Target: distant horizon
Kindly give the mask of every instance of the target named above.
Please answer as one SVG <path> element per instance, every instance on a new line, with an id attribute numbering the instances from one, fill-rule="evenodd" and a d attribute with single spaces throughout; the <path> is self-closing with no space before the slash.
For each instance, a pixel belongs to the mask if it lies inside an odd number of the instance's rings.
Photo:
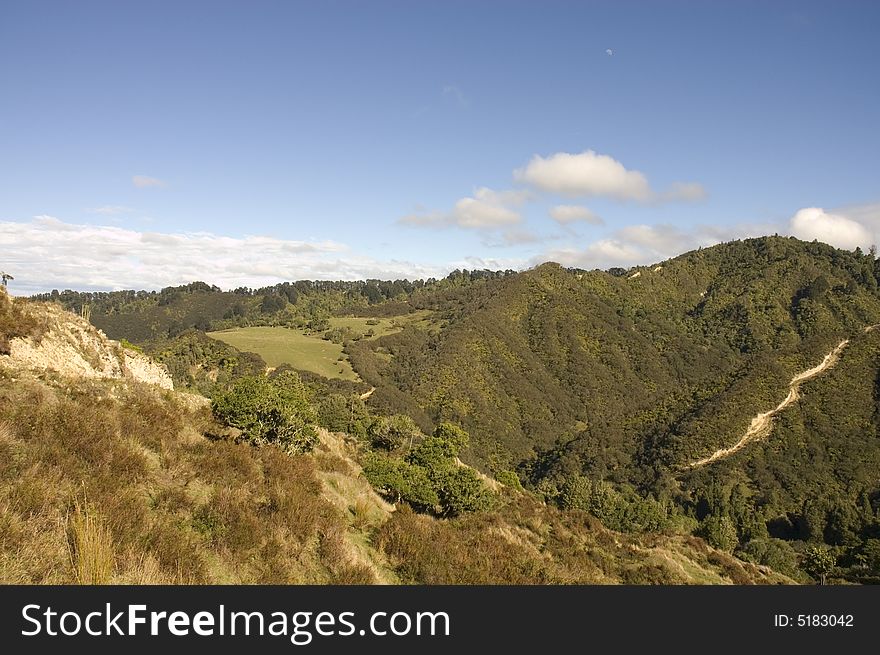
<path id="1" fill-rule="evenodd" d="M 51 289 L 158 289 L 204 278 L 221 287 L 260 287 L 295 279 L 428 279 L 458 269 L 523 270 L 548 260 L 583 269 L 643 266 L 722 241 L 779 233 L 850 249 L 880 242 L 880 197 L 875 166 L 880 140 L 875 62 L 880 61 L 880 4 L 854 1 L 694 2 L 397 2 L 154 2 L 149 12 L 129 3 L 12 2 L 0 5 L 0 83 L 8 100 L 0 106 L 0 268 L 16 276 L 15 291 L 27 295 Z"/>
<path id="2" fill-rule="evenodd" d="M 495 273 L 504 273 L 509 271 L 515 274 L 523 273 L 549 264 L 559 266 L 567 270 L 598 271 L 607 273 L 616 268 L 627 272 L 633 269 L 650 268 L 699 250 L 708 249 L 718 246 L 742 241 L 777 237 L 797 240 L 803 243 L 817 242 L 841 250 L 855 251 L 859 246 L 852 248 L 841 248 L 817 239 L 807 240 L 791 235 L 775 233 L 743 237 L 688 249 L 661 259 L 629 266 L 614 266 L 586 268 L 578 266 L 567 265 L 561 262 L 550 260 L 530 264 L 522 268 L 476 268 L 464 266 L 453 268 L 441 274 L 422 277 L 386 277 L 340 278 L 329 277 L 317 278 L 293 278 L 257 285 L 238 284 L 230 286 L 223 286 L 206 279 L 198 278 L 158 287 L 89 288 L 55 287 L 24 293 L 15 293 L 15 288 L 5 288 L 12 297 L 29 297 L 57 292 L 92 293 L 108 293 L 129 291 L 155 293 L 167 288 L 176 288 L 201 282 L 226 294 L 243 287 L 255 291 L 286 283 L 307 282 L 328 282 L 365 283 L 371 281 L 385 282 L 402 281 L 412 282 L 444 279 L 457 270 L 470 272 L 481 271 L 489 271 Z M 877 245 L 872 244 L 867 248 L 861 249 L 866 253 Z"/>

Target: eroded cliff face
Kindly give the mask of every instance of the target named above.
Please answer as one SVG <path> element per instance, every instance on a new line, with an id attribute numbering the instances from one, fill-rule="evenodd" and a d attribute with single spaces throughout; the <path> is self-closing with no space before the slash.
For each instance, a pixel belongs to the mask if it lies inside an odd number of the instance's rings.
<path id="1" fill-rule="evenodd" d="M 80 317 L 50 303 L 40 303 L 9 297 L 5 291 L 0 291 L 0 311 L 4 312 L 12 329 L 12 336 L 7 335 L 5 351 L 0 357 L 0 367 L 38 372 L 50 370 L 67 377 L 86 378 L 128 379 L 154 385 L 166 389 L 173 389 L 172 379 L 164 367 L 142 354 L 122 347 L 118 342 L 108 339 L 105 334 Z"/>

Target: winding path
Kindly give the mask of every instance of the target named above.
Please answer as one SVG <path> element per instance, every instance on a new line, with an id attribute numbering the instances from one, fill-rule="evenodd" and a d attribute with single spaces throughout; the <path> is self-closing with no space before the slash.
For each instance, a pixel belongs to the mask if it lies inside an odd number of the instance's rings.
<path id="1" fill-rule="evenodd" d="M 772 421 L 774 416 L 799 399 L 799 388 L 801 384 L 819 375 L 833 366 L 838 362 L 840 355 L 849 343 L 849 339 L 845 339 L 829 352 L 818 365 L 799 373 L 792 378 L 789 384 L 789 392 L 785 399 L 775 408 L 754 417 L 745 433 L 737 443 L 730 447 L 720 449 L 708 456 L 690 463 L 689 468 L 698 468 L 726 458 L 741 450 L 751 443 L 767 437 L 772 430 Z M 880 324 L 866 327 L 863 331 L 866 333 L 880 327 Z"/>

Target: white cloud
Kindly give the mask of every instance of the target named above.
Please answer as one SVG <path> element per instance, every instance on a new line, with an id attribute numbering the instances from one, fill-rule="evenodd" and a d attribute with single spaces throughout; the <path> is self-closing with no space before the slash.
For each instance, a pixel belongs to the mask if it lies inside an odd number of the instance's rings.
<path id="1" fill-rule="evenodd" d="M 868 248 L 874 241 L 874 235 L 864 224 L 846 216 L 824 212 L 823 208 L 811 207 L 801 209 L 791 218 L 789 226 L 791 234 L 801 239 L 809 241 L 816 239 L 842 249 L 853 249 L 857 247 Z M 869 219 L 869 212 L 863 211 L 863 220 Z"/>
<path id="2" fill-rule="evenodd" d="M 495 233 L 488 233 L 481 243 L 486 247 L 493 248 L 519 246 L 544 242 L 548 240 L 548 237 L 537 234 L 530 230 L 518 228 L 511 228 L 499 234 Z"/>
<path id="3" fill-rule="evenodd" d="M 88 209 L 89 212 L 108 216 L 114 216 L 127 213 L 130 213 L 134 211 L 132 208 L 118 205 L 107 205 L 99 207 Z"/>
<path id="4" fill-rule="evenodd" d="M 417 226 L 447 227 L 452 226 L 473 229 L 489 229 L 506 227 L 520 223 L 522 216 L 505 205 L 519 205 L 526 201 L 530 195 L 525 191 L 495 191 L 482 186 L 474 192 L 473 196 L 459 199 L 449 213 L 433 212 L 405 216 L 400 219 L 400 223 Z"/>
<path id="5" fill-rule="evenodd" d="M 529 265 L 526 260 L 515 258 L 486 258 L 475 256 L 469 256 L 464 258 L 462 264 L 456 268 L 482 269 L 499 270 L 521 270 Z"/>
<path id="6" fill-rule="evenodd" d="M 143 175 L 135 175 L 131 177 L 133 185 L 138 188 L 161 187 L 165 187 L 165 182 L 157 178 Z"/>
<path id="7" fill-rule="evenodd" d="M 624 200 L 649 201 L 653 195 L 645 176 L 638 171 L 628 170 L 619 162 L 611 157 L 589 150 L 578 154 L 560 152 L 545 158 L 536 154 L 525 167 L 514 171 L 514 176 L 517 180 L 531 185 L 543 191 L 574 197 L 583 196 L 606 196 Z"/>
<path id="8" fill-rule="evenodd" d="M 462 198 L 455 204 L 452 214 L 455 223 L 461 227 L 472 228 L 489 228 L 519 223 L 522 219 L 519 214 L 501 205 L 491 203 L 475 198 Z"/>
<path id="9" fill-rule="evenodd" d="M 226 288 L 245 286 L 257 287 L 296 279 L 439 278 L 462 263 L 453 262 L 446 266 L 428 266 L 397 259 L 379 260 L 353 252 L 346 245 L 332 241 L 299 241 L 260 236 L 229 237 L 210 233 L 174 233 L 142 232 L 119 227 L 69 224 L 50 216 L 37 216 L 30 222 L 0 222 L 0 250 L 3 254 L 3 267 L 16 277 L 12 293 L 27 294 L 59 288 L 94 289 L 154 289 L 201 280 Z"/>
<path id="10" fill-rule="evenodd" d="M 705 194 L 701 186 L 695 183 L 675 183 L 669 191 L 659 194 L 652 190 L 645 175 L 635 170 L 629 170 L 622 164 L 610 156 L 598 154 L 591 149 L 578 154 L 559 152 L 545 158 L 536 154 L 526 166 L 514 171 L 514 177 L 517 181 L 528 184 L 543 191 L 570 197 L 602 196 L 625 201 L 634 201 L 646 203 L 669 201 L 689 201 L 702 198 Z"/>
<path id="11" fill-rule="evenodd" d="M 766 225 L 749 225 L 743 224 L 726 227 L 701 225 L 686 229 L 667 224 L 652 225 L 634 225 L 621 228 L 608 237 L 591 243 L 583 248 L 564 248 L 548 251 L 533 259 L 531 263 L 536 264 L 546 261 L 555 261 L 563 265 L 588 269 L 596 268 L 605 269 L 615 266 L 627 267 L 652 263 L 670 258 L 700 247 L 706 247 L 735 239 L 745 238 L 775 233 L 774 227 Z"/>
<path id="12" fill-rule="evenodd" d="M 567 224 L 575 222 L 586 222 L 595 225 L 604 225 L 604 220 L 587 207 L 574 205 L 558 205 L 553 207 L 549 211 L 550 217 L 555 221 L 561 224 Z"/>
<path id="13" fill-rule="evenodd" d="M 483 202 L 496 205 L 520 206 L 533 198 L 533 194 L 527 190 L 513 190 L 495 191 L 486 187 L 480 187 L 474 193 L 474 198 Z"/>

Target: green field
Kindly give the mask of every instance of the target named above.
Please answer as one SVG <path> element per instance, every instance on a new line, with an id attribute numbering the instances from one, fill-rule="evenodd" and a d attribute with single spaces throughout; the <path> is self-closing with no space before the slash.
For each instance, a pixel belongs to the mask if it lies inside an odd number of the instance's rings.
<path id="1" fill-rule="evenodd" d="M 329 319 L 332 327 L 347 327 L 356 332 L 366 335 L 369 330 L 373 331 L 374 335 L 366 339 L 376 338 L 399 331 L 406 326 L 414 326 L 424 329 L 430 329 L 436 327 L 431 318 L 431 311 L 421 310 L 406 315 L 384 318 L 344 317 L 336 317 Z M 378 321 L 378 324 L 371 325 L 367 321 Z"/>
<path id="2" fill-rule="evenodd" d="M 343 346 L 321 338 L 323 333 L 307 334 L 301 330 L 282 327 L 245 327 L 206 333 L 209 337 L 225 342 L 243 351 L 258 353 L 271 368 L 287 363 L 297 369 L 313 372 L 329 378 L 337 378 L 354 381 L 361 381 L 343 352 Z M 347 327 L 357 333 L 365 334 L 370 330 L 374 332 L 372 339 L 398 331 L 405 325 L 417 325 L 424 328 L 430 328 L 429 311 L 420 311 L 404 316 L 390 318 L 372 319 L 361 317 L 336 317 L 329 319 L 331 328 Z M 375 324 L 368 324 L 368 321 L 379 321 Z"/>
<path id="3" fill-rule="evenodd" d="M 225 342 L 241 350 L 259 354 L 271 368 L 287 363 L 297 369 L 306 370 L 331 378 L 338 378 L 355 381 L 361 380 L 353 370 L 347 358 L 342 352 L 342 345 L 325 340 L 318 336 L 307 335 L 298 330 L 280 327 L 247 327 L 208 333 L 209 337 Z"/>

